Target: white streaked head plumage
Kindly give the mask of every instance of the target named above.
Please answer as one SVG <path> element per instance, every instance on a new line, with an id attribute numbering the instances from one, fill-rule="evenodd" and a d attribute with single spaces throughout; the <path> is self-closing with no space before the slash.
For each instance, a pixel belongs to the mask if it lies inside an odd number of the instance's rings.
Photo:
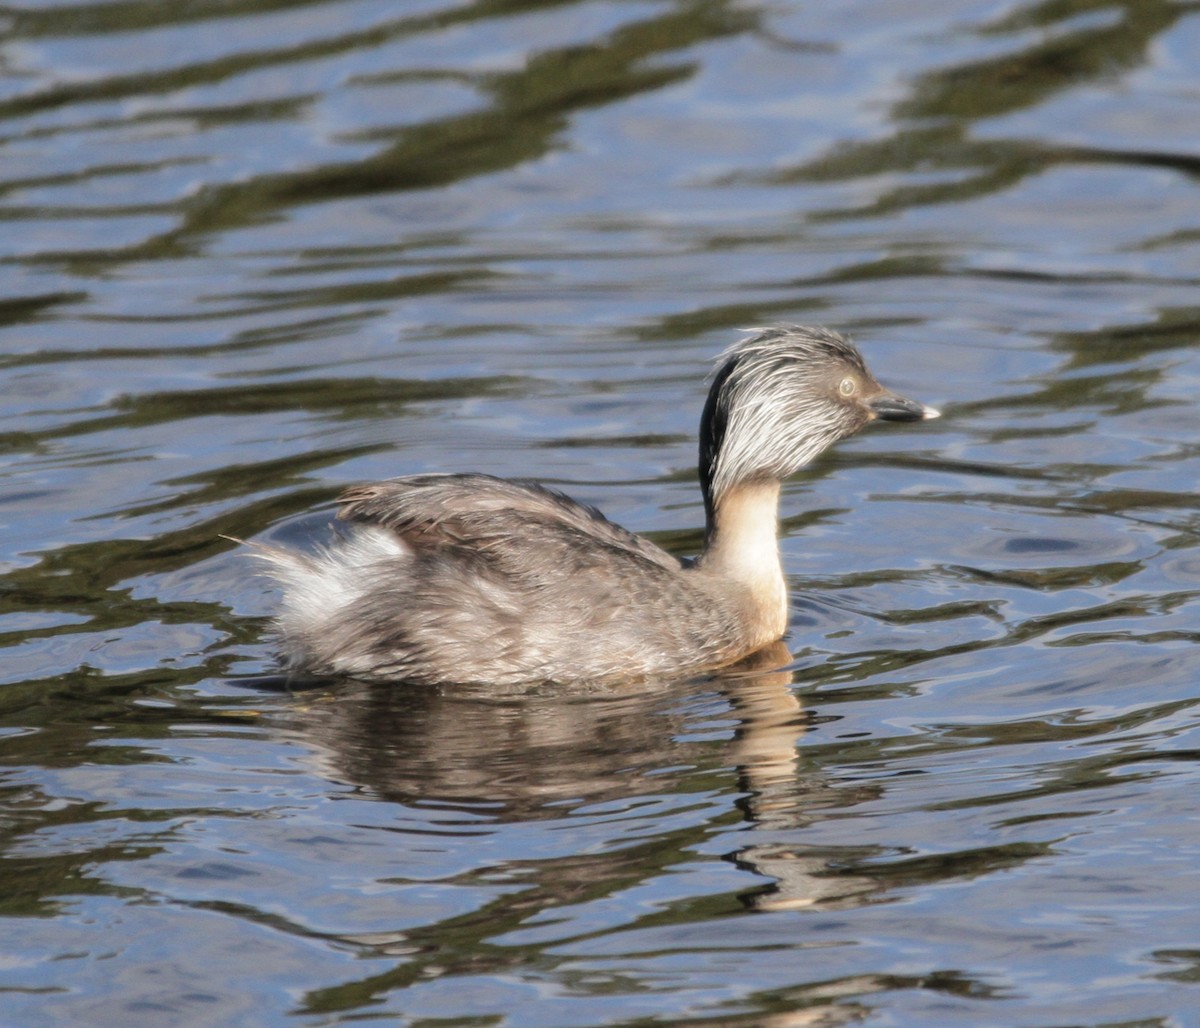
<path id="1" fill-rule="evenodd" d="M 785 326 L 753 330 L 719 356 L 701 426 L 701 474 L 709 504 L 737 483 L 762 478 L 783 479 L 803 467 L 834 442 L 856 432 L 873 417 L 863 400 L 882 391 L 852 342 L 833 330 L 816 327 Z"/>

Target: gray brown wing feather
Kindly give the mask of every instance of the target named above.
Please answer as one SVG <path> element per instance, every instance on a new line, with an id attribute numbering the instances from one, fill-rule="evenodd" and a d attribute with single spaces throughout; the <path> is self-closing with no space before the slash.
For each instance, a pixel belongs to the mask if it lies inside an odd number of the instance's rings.
<path id="1" fill-rule="evenodd" d="M 441 549 L 495 554 L 502 564 L 505 551 L 514 555 L 523 565 L 540 552 L 567 565 L 623 555 L 673 571 L 680 570 L 680 561 L 656 545 L 607 520 L 597 509 L 577 502 L 566 495 L 533 482 L 508 480 L 482 474 L 434 474 L 412 476 L 352 487 L 341 495 L 339 517 L 345 521 L 383 526 L 392 531 L 417 552 Z"/>

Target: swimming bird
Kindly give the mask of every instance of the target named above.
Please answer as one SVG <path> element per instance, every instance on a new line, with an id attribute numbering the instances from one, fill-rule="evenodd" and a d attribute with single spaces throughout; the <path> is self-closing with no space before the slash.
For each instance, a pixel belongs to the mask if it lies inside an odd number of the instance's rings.
<path id="1" fill-rule="evenodd" d="M 787 326 L 753 331 L 719 357 L 700 423 L 699 471 L 706 521 L 703 551 L 685 561 L 607 520 L 599 511 L 534 482 L 476 474 L 421 474 L 351 487 L 339 499 L 344 536 L 312 554 L 259 545 L 255 549 L 284 590 L 275 625 L 283 668 L 294 675 L 432 684 L 598 683 L 643 677 L 680 677 L 725 667 L 781 639 L 788 626 L 788 598 L 777 542 L 780 483 L 831 445 L 875 420 L 916 421 L 939 416 L 936 410 L 892 393 L 877 382 L 851 341 L 826 328 Z"/>

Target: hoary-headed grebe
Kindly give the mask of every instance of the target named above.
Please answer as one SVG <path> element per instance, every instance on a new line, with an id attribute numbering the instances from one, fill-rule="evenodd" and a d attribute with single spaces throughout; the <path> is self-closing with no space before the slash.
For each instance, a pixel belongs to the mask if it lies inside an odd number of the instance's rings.
<path id="1" fill-rule="evenodd" d="M 701 419 L 699 472 L 706 513 L 705 547 L 695 560 L 683 561 L 607 520 L 598 512 L 542 485 L 479 474 L 423 474 L 353 487 L 341 495 L 339 517 L 349 523 L 343 538 L 311 555 L 262 545 L 255 548 L 284 589 L 276 626 L 284 669 L 298 675 L 434 684 L 475 683 L 600 682 L 639 677 L 677 677 L 727 666 L 784 636 L 789 608 L 776 537 L 780 481 L 873 420 L 912 421 L 937 417 L 938 411 L 895 395 L 877 382 L 850 341 L 829 329 L 790 326 L 756 331 L 722 354 Z"/>

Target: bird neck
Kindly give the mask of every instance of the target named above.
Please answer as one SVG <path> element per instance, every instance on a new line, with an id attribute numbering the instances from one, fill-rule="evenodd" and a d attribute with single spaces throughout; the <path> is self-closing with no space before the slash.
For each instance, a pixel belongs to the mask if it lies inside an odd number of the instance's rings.
<path id="1" fill-rule="evenodd" d="M 752 599 L 764 632 L 774 639 L 781 637 L 787 626 L 787 596 L 778 549 L 778 508 L 780 485 L 778 480 L 756 480 L 731 487 L 715 498 L 706 498 L 707 518 L 705 547 L 697 562 L 697 568 L 738 584 Z"/>

